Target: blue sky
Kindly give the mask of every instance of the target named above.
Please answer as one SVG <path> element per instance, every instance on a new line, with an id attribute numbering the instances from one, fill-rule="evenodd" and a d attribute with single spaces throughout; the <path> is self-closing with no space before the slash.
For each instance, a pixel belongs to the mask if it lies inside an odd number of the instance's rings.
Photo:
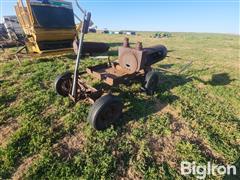
<path id="1" fill-rule="evenodd" d="M 228 33 L 239 34 L 239 0 L 185 0 L 118 0 L 79 0 L 81 6 L 87 10 L 92 12 L 92 18 L 95 24 L 100 28 L 107 28 L 113 30 L 133 30 L 156 31 L 186 32 L 209 32 Z M 15 14 L 13 6 L 16 4 L 16 0 L 0 0 L 0 16 L 5 15 L 10 15 Z M 75 14 L 81 13 L 75 9 Z"/>

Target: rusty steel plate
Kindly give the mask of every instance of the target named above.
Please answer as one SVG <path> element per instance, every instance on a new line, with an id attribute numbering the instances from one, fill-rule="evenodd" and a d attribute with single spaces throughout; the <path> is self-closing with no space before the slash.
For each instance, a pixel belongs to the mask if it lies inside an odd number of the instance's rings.
<path id="1" fill-rule="evenodd" d="M 120 66 L 121 66 L 126 73 L 131 74 L 135 73 L 137 71 L 138 67 L 138 62 L 137 58 L 134 54 L 130 52 L 125 52 L 127 53 L 124 53 L 120 56 L 119 61 Z"/>

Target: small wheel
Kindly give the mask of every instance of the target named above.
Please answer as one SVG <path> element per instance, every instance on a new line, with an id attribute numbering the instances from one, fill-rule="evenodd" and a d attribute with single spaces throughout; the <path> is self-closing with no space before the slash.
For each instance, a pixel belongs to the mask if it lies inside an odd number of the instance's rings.
<path id="1" fill-rule="evenodd" d="M 120 100 L 116 96 L 110 95 L 106 95 L 101 97 L 97 100 L 96 101 L 91 108 L 88 116 L 88 120 L 92 126 L 94 128 L 97 130 L 103 130 L 107 128 L 118 121 L 122 113 L 123 105 Z"/>
<path id="2" fill-rule="evenodd" d="M 155 72 L 151 71 L 147 73 L 145 77 L 145 88 L 147 95 L 153 95 L 156 91 L 159 80 L 158 74 Z"/>
<path id="3" fill-rule="evenodd" d="M 68 96 L 68 95 L 71 91 L 72 83 L 73 79 L 72 81 L 72 73 L 68 72 L 66 72 L 63 74 L 58 76 L 55 80 L 55 89 L 58 94 L 64 97 Z"/>

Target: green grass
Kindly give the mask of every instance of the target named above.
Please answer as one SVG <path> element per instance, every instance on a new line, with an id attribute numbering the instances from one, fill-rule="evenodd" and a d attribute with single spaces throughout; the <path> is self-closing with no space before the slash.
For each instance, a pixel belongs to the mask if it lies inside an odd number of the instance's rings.
<path id="1" fill-rule="evenodd" d="M 78 178 L 87 179 L 114 179 L 122 177 L 137 179 L 137 178 L 152 179 L 182 179 L 179 169 L 181 161 L 195 161 L 201 164 L 209 161 L 219 164 L 236 164 L 239 170 L 240 138 L 240 117 L 239 44 L 239 36 L 219 34 L 173 33 L 171 38 L 155 39 L 145 32 L 139 35 L 129 37 L 133 47 L 137 41 L 143 41 L 144 46 L 163 44 L 170 50 L 169 57 L 154 66 L 155 70 L 161 67 L 169 68 L 174 71 L 178 70 L 186 63 L 192 60 L 193 64 L 184 74 L 178 75 L 164 73 L 160 75 L 161 82 L 158 88 L 158 93 L 153 97 L 146 96 L 139 91 L 140 84 L 136 83 L 130 86 L 122 85 L 114 89 L 125 104 L 124 113 L 119 124 L 105 131 L 98 132 L 91 128 L 86 120 L 90 105 L 86 102 L 79 102 L 75 104 L 68 98 L 58 97 L 53 88 L 53 83 L 56 76 L 66 71 L 74 71 L 74 61 L 67 56 L 45 58 L 34 60 L 24 59 L 21 67 L 16 61 L 0 60 L 0 128 L 1 132 L 0 145 L 0 179 L 10 178 L 20 172 L 20 177 L 28 179 L 48 179 L 69 178 L 74 179 Z M 91 40 L 110 42 L 112 59 L 117 59 L 117 48 L 122 42 L 124 35 L 100 35 L 89 34 L 86 39 Z M 87 66 L 104 62 L 95 60 L 85 59 L 80 66 L 82 70 Z M 65 146 L 55 149 L 62 141 Z M 17 128 L 11 129 L 13 123 L 17 124 Z M 62 140 L 68 137 L 67 142 Z M 76 142 L 75 137 L 79 137 Z M 77 144 L 82 144 L 80 148 Z M 166 139 L 171 142 L 167 143 Z M 75 144 L 71 144 L 72 140 Z"/>

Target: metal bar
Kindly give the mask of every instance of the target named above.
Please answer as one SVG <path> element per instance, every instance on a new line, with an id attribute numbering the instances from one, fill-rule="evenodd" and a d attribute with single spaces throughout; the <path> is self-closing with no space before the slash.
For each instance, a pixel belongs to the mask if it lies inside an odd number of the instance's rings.
<path id="1" fill-rule="evenodd" d="M 77 0 L 75 0 L 77 6 L 84 15 L 85 11 L 82 9 Z"/>
<path id="2" fill-rule="evenodd" d="M 97 56 L 95 57 L 89 57 L 92 59 L 109 59 L 109 56 Z"/>
<path id="3" fill-rule="evenodd" d="M 79 20 L 78 21 L 82 22 L 82 20 L 74 13 L 75 18 Z"/>
<path id="4" fill-rule="evenodd" d="M 15 54 L 21 53 L 20 52 L 24 49 L 26 49 L 26 46 L 23 46 L 23 47 L 18 50 L 17 50 Z"/>
<path id="5" fill-rule="evenodd" d="M 188 67 L 192 65 L 193 61 L 190 61 L 190 62 L 184 65 L 178 72 L 165 69 L 166 68 L 159 68 L 161 67 L 156 68 L 156 70 L 160 70 L 170 73 L 174 74 L 178 74 L 178 75 L 188 68 Z"/>
<path id="6" fill-rule="evenodd" d="M 185 65 L 179 70 L 178 74 L 179 74 L 186 70 L 188 67 L 192 65 L 193 61 L 190 61 L 189 63 Z"/>
<path id="7" fill-rule="evenodd" d="M 170 73 L 174 74 L 178 74 L 178 72 L 170 71 L 172 70 L 166 70 L 168 69 L 158 67 L 157 69 L 156 67 L 156 70 L 160 70 Z"/>
<path id="8" fill-rule="evenodd" d="M 4 53 L 5 51 L 5 50 L 3 46 L 4 45 L 0 45 L 0 49 L 1 48 Z"/>
<path id="9" fill-rule="evenodd" d="M 28 18 L 31 24 L 30 26 L 29 24 L 29 27 L 34 26 L 35 22 L 32 10 L 30 4 L 30 0 L 26 0 L 26 5 L 28 13 L 28 14 L 25 15 L 28 17 Z"/>
<path id="10" fill-rule="evenodd" d="M 16 53 L 15 56 L 15 57 L 19 64 L 20 66 L 21 64 L 21 62 Z"/>
<path id="11" fill-rule="evenodd" d="M 79 9 L 83 14 L 87 12 L 79 5 L 79 4 L 77 0 L 75 0 L 76 4 Z M 90 22 L 91 25 L 89 26 L 92 26 L 94 24 L 92 20 Z"/>
<path id="12" fill-rule="evenodd" d="M 77 83 L 78 75 L 78 70 L 80 62 L 82 47 L 84 36 L 84 31 L 83 33 L 84 28 L 84 25 L 86 16 L 86 12 L 84 12 L 83 21 L 80 33 L 79 45 L 78 52 L 77 56 L 76 61 L 75 67 L 74 74 L 73 86 L 71 95 L 75 98 L 76 98 Z"/>

